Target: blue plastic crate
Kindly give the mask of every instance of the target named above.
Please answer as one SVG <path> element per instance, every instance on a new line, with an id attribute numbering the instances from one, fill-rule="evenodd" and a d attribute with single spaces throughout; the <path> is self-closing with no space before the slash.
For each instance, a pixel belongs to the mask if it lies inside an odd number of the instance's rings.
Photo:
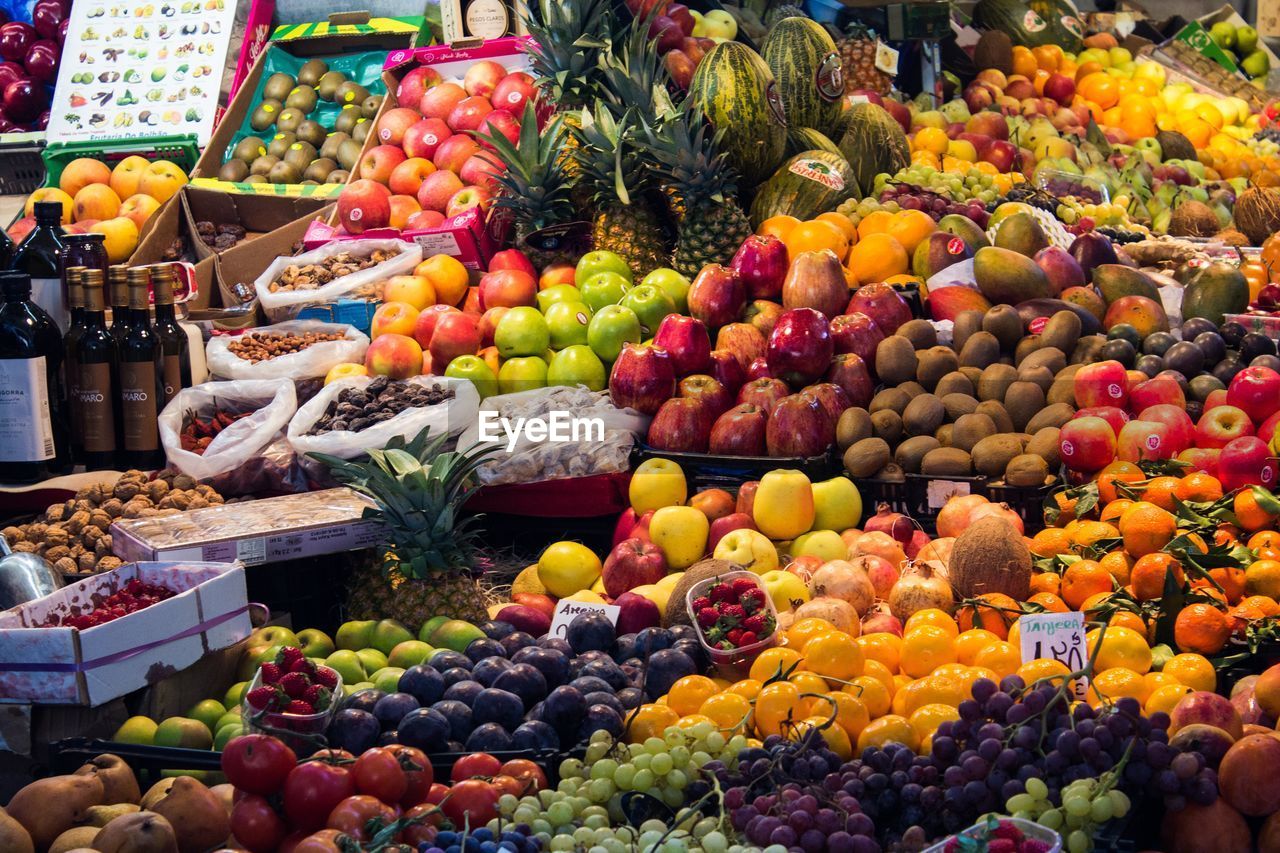
<path id="1" fill-rule="evenodd" d="M 341 323 L 349 325 L 367 335 L 371 332 L 371 322 L 375 312 L 381 303 L 376 301 L 342 299 L 335 302 L 309 306 L 301 310 L 296 319 L 303 320 L 318 320 L 330 323 Z"/>

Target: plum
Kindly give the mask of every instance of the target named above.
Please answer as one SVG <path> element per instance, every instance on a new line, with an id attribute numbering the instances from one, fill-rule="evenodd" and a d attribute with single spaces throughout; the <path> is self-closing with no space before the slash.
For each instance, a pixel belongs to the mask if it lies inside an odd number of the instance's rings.
<path id="1" fill-rule="evenodd" d="M 446 688 L 445 682 L 439 671 L 429 665 L 420 664 L 409 668 L 402 674 L 397 685 L 399 692 L 406 693 L 413 696 L 423 707 L 428 706 L 441 699 Z"/>
<path id="2" fill-rule="evenodd" d="M 357 755 L 373 747 L 376 743 L 381 731 L 379 720 L 371 713 L 363 709 L 348 707 L 340 710 L 336 713 L 327 730 L 327 736 L 330 747 L 337 749 L 343 749 Z M 378 692 L 376 691 L 359 691 L 363 692 Z"/>
<path id="3" fill-rule="evenodd" d="M 693 659 L 685 652 L 672 648 L 657 652 L 648 659 L 648 672 L 644 690 L 653 702 L 668 693 L 672 685 L 679 679 L 697 672 L 697 667 Z"/>
<path id="4" fill-rule="evenodd" d="M 472 705 L 473 718 L 477 724 L 488 723 L 497 723 L 509 731 L 518 727 L 524 720 L 525 706 L 519 696 L 506 690 L 486 687 L 475 699 Z"/>
<path id="5" fill-rule="evenodd" d="M 353 693 L 342 702 L 342 708 L 352 708 L 372 713 L 374 707 L 378 701 L 386 695 L 383 691 L 373 688 L 367 688 Z"/>
<path id="6" fill-rule="evenodd" d="M 443 699 L 460 701 L 470 707 L 474 704 L 476 697 L 485 689 L 485 685 L 473 680 L 466 680 L 450 686 L 443 693 Z"/>
<path id="7" fill-rule="evenodd" d="M 509 656 L 522 649 L 535 646 L 536 642 L 536 638 L 530 634 L 523 631 L 514 631 L 499 640 Z"/>
<path id="8" fill-rule="evenodd" d="M 621 736 L 624 726 L 622 716 L 611 706 L 603 704 L 595 704 L 587 708 L 585 717 L 578 729 L 578 741 L 588 740 L 594 732 L 602 730 L 615 737 Z"/>
<path id="9" fill-rule="evenodd" d="M 472 675 L 470 670 L 459 667 L 452 667 L 442 671 L 441 675 L 447 687 L 460 682 L 473 680 Z"/>
<path id="10" fill-rule="evenodd" d="M 464 748 L 469 752 L 496 752 L 510 750 L 512 746 L 512 737 L 505 728 L 496 723 L 484 723 L 473 730 L 466 740 Z"/>
<path id="11" fill-rule="evenodd" d="M 437 752 L 445 749 L 451 733 L 450 721 L 439 711 L 434 708 L 421 708 L 411 712 L 400 721 L 397 731 L 400 743 L 420 749 L 426 752 Z"/>
<path id="12" fill-rule="evenodd" d="M 491 656 L 478 661 L 472 669 L 472 678 L 486 687 L 492 686 L 495 679 L 504 671 L 514 665 L 504 656 Z"/>
<path id="13" fill-rule="evenodd" d="M 540 638 L 538 641 L 539 646 L 546 649 L 551 649 L 559 651 L 567 656 L 572 656 L 574 651 L 567 641 L 563 638 L 548 635 Z"/>
<path id="14" fill-rule="evenodd" d="M 373 709 L 373 714 L 384 729 L 394 729 L 405 715 L 421 706 L 413 696 L 406 693 L 390 693 L 378 700 Z"/>
<path id="15" fill-rule="evenodd" d="M 493 620 L 486 620 L 478 626 L 490 640 L 501 640 L 505 637 L 515 632 L 515 626 L 503 621 Z"/>
<path id="16" fill-rule="evenodd" d="M 543 702 L 542 719 L 558 731 L 575 731 L 577 727 L 585 715 L 586 709 L 583 692 L 572 686 L 565 685 L 554 688 Z"/>
<path id="17" fill-rule="evenodd" d="M 592 675 L 583 675 L 570 682 L 570 685 L 574 687 L 584 694 L 592 692 L 615 692 L 608 682 L 598 676 Z"/>
<path id="18" fill-rule="evenodd" d="M 46 38 L 33 43 L 26 52 L 23 59 L 23 64 L 27 72 L 33 79 L 46 83 L 51 83 L 56 79 L 60 54 L 60 49 L 57 43 Z"/>
<path id="19" fill-rule="evenodd" d="M 450 739 L 464 741 L 474 727 L 472 709 L 466 704 L 456 700 L 446 699 L 434 704 L 432 708 L 444 716 L 450 727 Z"/>
<path id="20" fill-rule="evenodd" d="M 506 658 L 506 651 L 502 644 L 496 640 L 487 638 L 483 638 L 472 641 L 467 647 L 465 654 L 472 662 L 478 662 L 486 658 L 497 656 Z"/>
<path id="21" fill-rule="evenodd" d="M 620 664 L 631 658 L 636 656 L 636 640 L 637 634 L 623 634 L 616 639 L 612 653 L 612 658 Z"/>
<path id="22" fill-rule="evenodd" d="M 645 700 L 643 692 L 639 687 L 629 687 L 617 692 L 616 696 L 626 710 L 633 710 L 643 704 Z"/>
<path id="23" fill-rule="evenodd" d="M 579 654 L 592 650 L 605 651 L 612 646 L 616 638 L 616 632 L 613 624 L 603 613 L 591 612 L 578 615 L 569 625 L 565 636 L 572 650 Z"/>
<path id="24" fill-rule="evenodd" d="M 635 653 L 642 658 L 647 657 L 658 651 L 670 648 L 675 638 L 668 629 L 660 628 L 647 628 L 638 632 L 635 636 Z"/>
<path id="25" fill-rule="evenodd" d="M 561 746 L 559 737 L 550 725 L 539 720 L 531 720 L 525 722 L 512 733 L 512 739 L 511 748 L 518 750 L 532 750 L 559 749 Z"/>
<path id="26" fill-rule="evenodd" d="M 459 667 L 470 670 L 473 661 L 465 655 L 451 650 L 442 649 L 434 652 L 426 662 L 442 673 L 447 669 Z"/>
<path id="27" fill-rule="evenodd" d="M 602 704 L 610 706 L 622 716 L 627 710 L 615 694 L 596 691 L 588 694 L 583 698 L 588 706 Z"/>
<path id="28" fill-rule="evenodd" d="M 568 680 L 570 661 L 567 655 L 558 650 L 535 647 L 528 647 L 513 654 L 511 660 L 515 663 L 528 663 L 541 671 L 549 686 L 559 686 Z"/>
<path id="29" fill-rule="evenodd" d="M 628 680 L 625 672 L 621 669 L 620 665 L 607 658 L 589 662 L 581 671 L 581 677 L 598 677 L 607 683 L 611 689 L 611 692 L 626 687 Z"/>
<path id="30" fill-rule="evenodd" d="M 19 79 L 10 83 L 4 88 L 2 106 L 5 114 L 13 121 L 21 123 L 34 121 L 47 107 L 47 97 L 43 83 L 30 79 Z"/>
<path id="31" fill-rule="evenodd" d="M 547 682 L 541 671 L 530 664 L 523 663 L 512 665 L 498 676 L 491 686 L 512 693 L 521 699 L 527 709 L 546 697 L 548 690 Z"/>

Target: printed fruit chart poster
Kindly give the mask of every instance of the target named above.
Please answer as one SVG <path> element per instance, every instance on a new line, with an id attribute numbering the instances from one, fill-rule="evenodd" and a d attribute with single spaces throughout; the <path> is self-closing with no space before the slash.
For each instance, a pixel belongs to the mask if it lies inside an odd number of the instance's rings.
<path id="1" fill-rule="evenodd" d="M 233 28 L 237 0 L 77 0 L 72 10 L 47 131 L 51 142 L 149 137 L 195 134 L 199 145 L 204 146 L 212 132 L 227 51 Z"/>

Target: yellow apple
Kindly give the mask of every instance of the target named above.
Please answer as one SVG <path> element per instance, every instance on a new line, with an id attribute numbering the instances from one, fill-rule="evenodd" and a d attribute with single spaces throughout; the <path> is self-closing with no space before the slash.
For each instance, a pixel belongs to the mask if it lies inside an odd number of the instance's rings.
<path id="1" fill-rule="evenodd" d="M 679 571 L 670 573 L 659 580 L 654 585 L 661 589 L 665 590 L 669 593 L 674 590 L 676 586 L 680 581 L 684 573 L 683 571 Z"/>
<path id="2" fill-rule="evenodd" d="M 592 590 L 584 589 L 565 597 L 569 600 L 588 603 L 601 604 L 607 604 L 601 595 Z"/>
<path id="3" fill-rule="evenodd" d="M 588 548 L 580 543 L 569 541 L 561 541 L 551 544 L 541 555 L 538 562 L 538 579 L 551 594 L 559 598 L 568 597 L 581 590 L 589 590 L 600 577 L 602 566 L 598 557 Z"/>
<path id="4" fill-rule="evenodd" d="M 760 532 L 746 528 L 739 528 L 726 533 L 719 541 L 714 549 L 713 558 L 735 563 L 750 571 L 760 574 L 778 568 L 779 562 L 777 550 L 773 543 Z"/>
<path id="5" fill-rule="evenodd" d="M 829 529 L 811 531 L 796 538 L 791 545 L 790 552 L 792 557 L 809 556 L 815 556 L 827 561 L 839 559 L 843 560 L 848 558 L 849 549 L 839 533 Z"/>
<path id="6" fill-rule="evenodd" d="M 799 605 L 810 600 L 810 594 L 804 581 L 798 575 L 779 569 L 764 573 L 761 577 L 761 581 L 770 597 L 776 610 L 780 612 L 788 611 Z"/>
<path id="7" fill-rule="evenodd" d="M 650 539 L 664 552 L 669 568 L 684 569 L 699 561 L 705 554 L 709 531 L 709 523 L 705 515 L 695 507 L 679 506 L 663 506 L 655 511 L 649 526 Z"/>
<path id="8" fill-rule="evenodd" d="M 595 582 L 591 586 L 589 590 L 603 596 L 606 592 L 604 585 L 602 576 L 597 578 Z"/>
<path id="9" fill-rule="evenodd" d="M 649 584 L 636 587 L 628 591 L 648 599 L 656 605 L 661 613 L 665 613 L 666 605 L 670 595 L 670 590 L 666 590 L 655 584 Z"/>
<path id="10" fill-rule="evenodd" d="M 951 140 L 948 144 L 946 155 L 969 162 L 976 162 L 978 156 L 974 144 L 966 140 Z"/>
<path id="11" fill-rule="evenodd" d="M 841 476 L 813 484 L 812 489 L 815 512 L 813 530 L 830 530 L 838 532 L 858 526 L 863 510 L 862 499 L 856 486 L 849 478 Z"/>
<path id="12" fill-rule="evenodd" d="M 640 464 L 632 476 L 629 487 L 629 499 L 633 510 L 638 517 L 648 511 L 667 507 L 683 505 L 688 497 L 687 483 L 683 472 L 678 464 L 670 460 L 654 458 Z"/>
<path id="13" fill-rule="evenodd" d="M 803 472 L 786 469 L 775 469 L 765 474 L 760 481 L 754 500 L 752 512 L 757 529 L 771 539 L 778 540 L 792 539 L 812 528 L 815 514 L 812 484 Z"/>
<path id="14" fill-rule="evenodd" d="M 337 380 L 357 376 L 368 376 L 368 370 L 363 364 L 346 362 L 338 364 L 329 370 L 324 380 L 325 385 Z"/>

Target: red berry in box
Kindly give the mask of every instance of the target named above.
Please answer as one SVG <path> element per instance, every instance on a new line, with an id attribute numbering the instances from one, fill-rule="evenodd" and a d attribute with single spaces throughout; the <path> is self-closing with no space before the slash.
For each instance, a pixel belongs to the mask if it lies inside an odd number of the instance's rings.
<path id="1" fill-rule="evenodd" d="M 743 593 L 739 598 L 739 602 L 749 614 L 759 609 L 763 606 L 764 600 L 763 592 L 757 589 L 753 589 Z"/>
<path id="2" fill-rule="evenodd" d="M 301 698 L 310 685 L 309 681 L 304 674 L 295 672 L 290 672 L 281 677 L 279 687 L 289 696 L 293 698 Z"/>
<path id="3" fill-rule="evenodd" d="M 741 645 L 741 638 L 745 632 L 739 628 L 734 628 L 727 632 L 727 637 L 731 643 L 735 646 Z"/>
<path id="4" fill-rule="evenodd" d="M 300 699 L 293 699 L 285 709 L 285 713 L 300 715 L 311 715 L 315 713 L 315 709 L 308 703 Z"/>
<path id="5" fill-rule="evenodd" d="M 338 679 L 336 671 L 328 667 L 322 666 L 318 666 L 313 677 L 315 682 L 331 690 L 337 687 Z"/>
<path id="6" fill-rule="evenodd" d="M 996 828 L 991 834 L 991 838 L 996 838 L 1007 839 L 1016 842 L 1020 842 L 1024 837 L 1022 831 L 1014 824 L 1007 820 L 999 820 Z"/>
<path id="7" fill-rule="evenodd" d="M 285 671 L 292 671 L 292 666 L 297 662 L 305 659 L 305 657 L 300 649 L 296 647 L 284 646 L 277 655 L 277 661 Z"/>
<path id="8" fill-rule="evenodd" d="M 720 612 L 721 616 L 735 620 L 741 620 L 746 617 L 746 613 L 742 606 L 737 604 L 728 604 L 721 607 Z"/>
<path id="9" fill-rule="evenodd" d="M 993 837 L 988 841 L 988 853 L 1017 853 L 1017 844 L 1009 838 Z"/>
<path id="10" fill-rule="evenodd" d="M 272 685 L 278 683 L 283 674 L 281 668 L 277 665 L 268 661 L 260 666 L 261 674 L 261 679 L 263 684 Z"/>
<path id="11" fill-rule="evenodd" d="M 735 592 L 740 595 L 746 592 L 759 589 L 754 580 L 744 577 L 734 579 L 732 586 Z"/>
<path id="12" fill-rule="evenodd" d="M 741 624 L 744 630 L 754 633 L 758 636 L 768 633 L 767 622 L 764 616 L 757 614 L 746 617 Z"/>
<path id="13" fill-rule="evenodd" d="M 704 628 L 709 628 L 715 625 L 719 618 L 719 613 L 713 608 L 707 607 L 697 611 L 697 619 L 700 626 Z"/>
<path id="14" fill-rule="evenodd" d="M 748 646 L 760 641 L 756 633 L 746 629 L 741 635 L 738 642 L 740 646 Z"/>
<path id="15" fill-rule="evenodd" d="M 734 595 L 731 584 L 725 583 L 718 583 L 712 587 L 709 593 L 710 599 L 714 602 L 728 602 L 734 600 Z"/>
<path id="16" fill-rule="evenodd" d="M 1052 849 L 1047 842 L 1037 839 L 1025 839 L 1019 844 L 1018 853 L 1048 853 Z"/>
<path id="17" fill-rule="evenodd" d="M 701 610 L 712 606 L 711 600 L 706 596 L 699 596 L 693 600 L 691 605 L 694 612 L 697 612 Z"/>
<path id="18" fill-rule="evenodd" d="M 304 658 L 296 661 L 290 665 L 288 671 L 291 673 L 301 673 L 309 677 L 314 675 L 316 668 L 314 664 Z"/>
<path id="19" fill-rule="evenodd" d="M 264 710 L 269 708 L 274 701 L 277 695 L 277 690 L 272 687 L 262 686 L 249 691 L 246 697 L 247 701 L 252 708 L 259 710 Z"/>

